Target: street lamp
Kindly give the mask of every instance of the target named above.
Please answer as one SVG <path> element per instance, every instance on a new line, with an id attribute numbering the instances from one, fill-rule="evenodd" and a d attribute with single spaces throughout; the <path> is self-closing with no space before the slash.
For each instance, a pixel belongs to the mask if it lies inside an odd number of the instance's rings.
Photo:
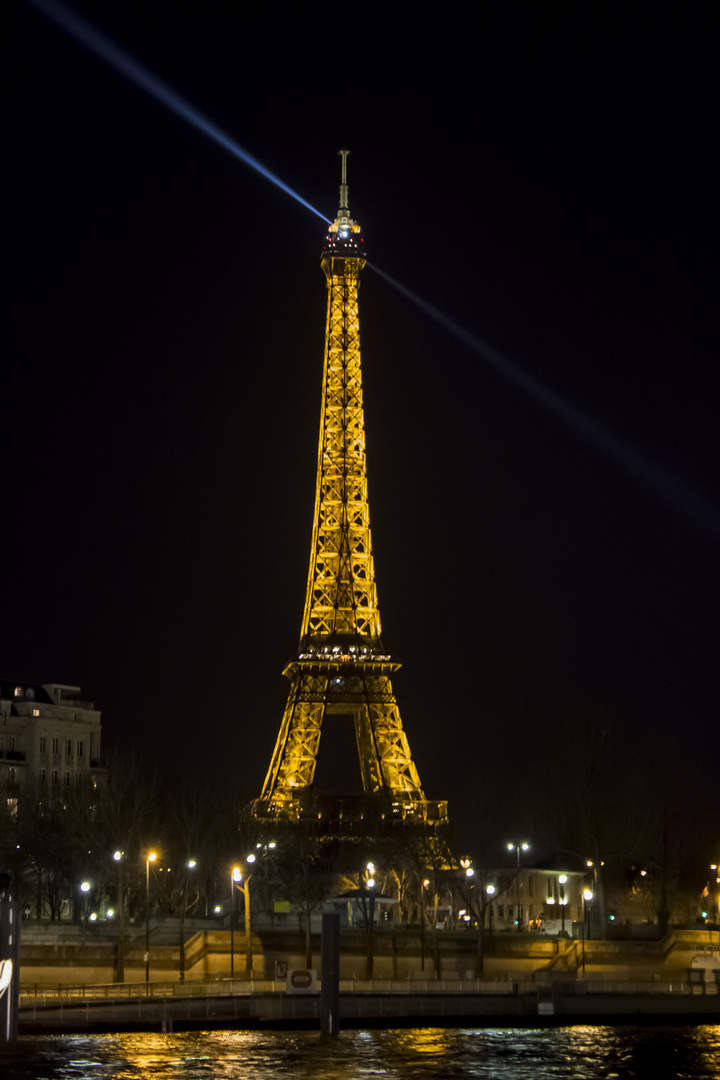
<path id="1" fill-rule="evenodd" d="M 530 845 L 526 842 L 508 842 L 507 847 L 509 851 L 515 850 L 517 855 L 516 889 L 517 911 L 517 929 L 519 933 L 522 929 L 522 918 L 520 902 L 520 868 L 521 852 L 529 850 Z"/>
<path id="2" fill-rule="evenodd" d="M 235 891 L 235 883 L 239 883 L 242 879 L 242 875 L 239 866 L 234 866 L 231 872 L 230 885 L 230 974 L 232 980 L 234 973 L 234 913 Z"/>
<path id="3" fill-rule="evenodd" d="M 487 905 L 489 909 L 489 926 L 488 930 L 489 936 L 492 936 L 493 922 L 493 908 L 492 899 L 494 898 L 496 891 L 496 887 L 493 883 L 486 886 L 486 894 L 488 898 Z"/>
<path id="4" fill-rule="evenodd" d="M 180 931 L 180 968 L 179 977 L 180 981 L 185 981 L 185 964 L 186 960 L 185 953 L 185 924 L 187 909 L 187 898 L 190 875 L 186 873 L 183 892 Z M 186 864 L 186 868 L 190 870 L 194 869 L 197 865 L 196 859 L 189 859 Z"/>
<path id="5" fill-rule="evenodd" d="M 430 884 L 429 879 L 422 879 L 421 884 L 421 906 L 420 917 L 421 921 L 420 925 L 421 937 L 421 971 L 424 971 L 425 959 L 425 919 L 426 897 L 425 891 Z"/>
<path id="6" fill-rule="evenodd" d="M 112 856 L 117 868 L 117 910 L 118 918 L 116 939 L 117 943 L 113 977 L 115 982 L 123 983 L 125 971 L 124 967 L 125 941 L 125 899 L 124 876 L 124 864 L 125 852 L 117 849 Z"/>
<path id="7" fill-rule="evenodd" d="M 582 971 L 585 972 L 585 949 L 586 929 L 587 909 L 593 898 L 593 892 L 587 887 L 583 892 L 583 910 L 582 933 Z"/>
<path id="8" fill-rule="evenodd" d="M 149 992 L 150 956 L 149 941 L 150 895 L 150 863 L 156 861 L 157 857 L 156 853 L 151 851 L 147 854 L 146 861 L 146 923 L 145 946 L 145 973 L 146 991 Z"/>
<path id="9" fill-rule="evenodd" d="M 565 937 L 565 908 L 568 902 L 564 887 L 568 880 L 567 875 L 561 874 L 558 879 L 560 888 L 559 891 L 559 903 L 561 907 L 561 936 Z"/>
<path id="10" fill-rule="evenodd" d="M 252 981 L 253 961 L 252 938 L 251 908 L 251 904 L 249 884 L 252 877 L 253 865 L 256 861 L 256 855 L 252 853 L 246 856 L 245 862 L 252 867 L 251 871 L 247 873 L 242 885 L 243 889 L 244 903 L 244 920 L 246 955 L 246 975 Z M 263 845 L 257 845 L 259 849 Z"/>
<path id="11" fill-rule="evenodd" d="M 85 940 L 87 919 L 88 907 L 88 903 L 87 894 L 89 893 L 91 886 L 89 882 L 83 881 L 80 885 L 80 890 L 84 895 L 82 909 L 82 937 L 83 945 Z"/>
<path id="12" fill-rule="evenodd" d="M 368 932 L 367 936 L 366 979 L 372 979 L 373 975 L 374 955 L 374 943 L 373 939 L 375 896 L 375 866 L 374 862 L 368 862 L 366 866 L 365 875 L 360 877 L 360 890 L 363 894 L 363 907 L 365 911 Z M 369 904 L 365 906 L 365 897 L 369 897 Z"/>

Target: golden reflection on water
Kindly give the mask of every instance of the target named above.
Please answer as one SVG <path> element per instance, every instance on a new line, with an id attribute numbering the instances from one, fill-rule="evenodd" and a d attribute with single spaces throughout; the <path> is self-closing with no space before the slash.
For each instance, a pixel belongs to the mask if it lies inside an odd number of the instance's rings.
<path id="1" fill-rule="evenodd" d="M 427 1029 L 418 1029 L 398 1030 L 394 1032 L 396 1042 L 399 1047 L 422 1054 L 429 1054 L 442 1055 L 448 1053 L 457 1042 L 457 1034 L 451 1030 L 436 1028 Z"/>
<path id="2" fill-rule="evenodd" d="M 155 1077 L 161 1080 L 172 1077 L 208 1080 L 220 1076 L 225 1080 L 330 1080 L 362 1080 L 376 1076 L 393 1077 L 397 1074 L 380 1064 L 368 1067 L 358 1059 L 358 1032 L 346 1033 L 337 1040 L 322 1041 L 317 1031 L 278 1033 L 263 1031 L 214 1030 L 182 1033 L 123 1034 L 101 1037 L 106 1039 L 104 1061 L 108 1063 L 108 1050 L 113 1059 L 111 1077 L 115 1080 L 132 1080 Z M 374 1051 L 374 1035 L 369 1046 L 371 1057 Z"/>
<path id="3" fill-rule="evenodd" d="M 158 1032 L 127 1033 L 98 1036 L 44 1036 L 19 1040 L 18 1055 L 24 1051 L 43 1066 L 40 1070 L 10 1073 L 14 1077 L 60 1076 L 68 1080 L 273 1080 L 445 1080 L 456 1077 L 501 1080 L 665 1080 L 718 1080 L 720 1076 L 720 1023 L 699 1026 L 671 1025 L 583 1025 L 541 1029 L 446 1028 L 344 1030 L 338 1039 L 322 1042 L 317 1031 L 291 1032 L 219 1030 L 163 1034 Z M 8 1075 L 0 1064 L 0 1077 Z M 50 1065 L 61 1071 L 47 1071 Z"/>
<path id="4" fill-rule="evenodd" d="M 698 1051 L 702 1056 L 703 1064 L 709 1068 L 708 1075 L 720 1077 L 720 1025 L 702 1025 L 697 1027 L 696 1032 Z"/>

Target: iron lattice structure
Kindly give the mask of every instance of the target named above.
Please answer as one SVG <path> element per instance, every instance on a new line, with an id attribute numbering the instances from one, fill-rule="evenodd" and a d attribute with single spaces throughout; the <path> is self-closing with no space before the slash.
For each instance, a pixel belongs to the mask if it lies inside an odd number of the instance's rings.
<path id="1" fill-rule="evenodd" d="M 321 416 L 314 521 L 306 599 L 298 655 L 284 668 L 291 687 L 275 748 L 260 799 L 252 804 L 256 818 L 290 821 L 327 816 L 364 817 L 369 809 L 378 818 L 438 825 L 447 821 L 447 803 L 427 801 L 411 754 L 392 687 L 391 676 L 400 666 L 383 648 L 372 554 L 367 487 L 358 300 L 359 278 L 366 261 L 358 224 L 349 217 L 346 177 L 346 151 L 342 151 L 342 175 L 339 212 L 326 237 L 321 264 L 327 280 L 328 298 Z M 324 722 L 333 714 L 353 718 L 364 794 L 358 799 L 335 799 L 322 803 L 312 788 Z"/>

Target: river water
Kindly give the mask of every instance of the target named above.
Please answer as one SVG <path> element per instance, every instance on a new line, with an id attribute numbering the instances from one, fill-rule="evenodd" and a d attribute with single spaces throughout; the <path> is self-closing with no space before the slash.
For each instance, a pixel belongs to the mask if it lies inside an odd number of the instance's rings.
<path id="1" fill-rule="evenodd" d="M 684 1026 L 577 1026 L 547 1029 L 403 1029 L 342 1032 L 339 1038 L 323 1044 L 316 1033 L 220 1031 L 166 1034 L 150 1033 L 108 1035 L 23 1037 L 13 1046 L 0 1049 L 0 1077 L 4 1080 L 132 1080 L 140 1077 L 155 1080 L 350 1080 L 453 1080 L 466 1077 L 487 1080 L 596 1080 L 703 1080 L 720 1078 L 720 1025 Z"/>

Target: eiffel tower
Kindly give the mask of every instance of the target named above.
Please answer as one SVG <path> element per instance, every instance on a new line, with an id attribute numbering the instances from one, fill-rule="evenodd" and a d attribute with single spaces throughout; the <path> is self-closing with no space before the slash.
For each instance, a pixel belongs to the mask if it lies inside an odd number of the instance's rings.
<path id="1" fill-rule="evenodd" d="M 413 760 L 392 689 L 391 676 L 401 666 L 383 647 L 372 554 L 367 491 L 358 301 L 359 276 L 366 262 L 360 226 L 350 217 L 346 171 L 348 150 L 340 150 L 342 162 L 339 212 L 328 230 L 320 262 L 327 279 L 328 299 L 315 507 L 308 582 L 298 653 L 283 670 L 292 685 L 261 797 L 251 805 L 256 819 L 289 822 L 325 818 L 415 823 L 432 828 L 447 822 L 447 803 L 427 801 Z M 324 726 L 344 719 L 353 721 L 363 787 L 362 797 L 323 799 L 314 789 L 314 774 Z"/>

